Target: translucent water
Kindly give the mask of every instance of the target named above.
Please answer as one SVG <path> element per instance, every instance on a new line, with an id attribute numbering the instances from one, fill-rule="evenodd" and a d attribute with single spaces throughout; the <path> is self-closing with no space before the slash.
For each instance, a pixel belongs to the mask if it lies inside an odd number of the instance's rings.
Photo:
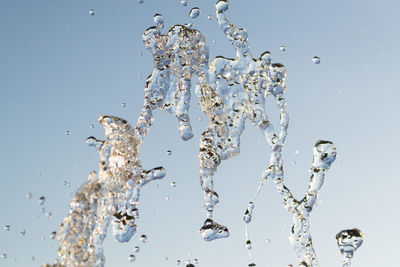
<path id="1" fill-rule="evenodd" d="M 342 263 L 343 261 L 343 267 L 351 267 L 351 260 L 354 256 L 354 252 L 363 244 L 364 236 L 362 232 L 359 229 L 355 228 L 353 229 L 343 230 L 336 235 L 336 240 L 343 258 Z"/>
<path id="2" fill-rule="evenodd" d="M 284 182 L 284 165 L 282 154 L 290 121 L 285 99 L 286 85 L 286 68 L 281 64 L 272 62 L 271 52 L 266 51 L 255 59 L 251 53 L 246 30 L 235 26 L 226 15 L 229 9 L 228 0 L 221 0 L 216 3 L 216 16 L 218 24 L 235 51 L 235 59 L 219 56 L 209 62 L 209 49 L 205 38 L 199 31 L 180 25 L 174 25 L 165 33 L 160 32 L 164 27 L 164 18 L 159 13 L 154 16 L 155 26 L 148 28 L 142 36 L 145 47 L 153 56 L 153 71 L 146 80 L 144 90 L 144 104 L 135 126 L 131 126 L 126 120 L 112 116 L 99 116 L 99 123 L 104 127 L 105 141 L 91 136 L 85 142 L 98 151 L 100 159 L 98 172 L 91 172 L 86 182 L 80 186 L 70 204 L 70 210 L 55 235 L 60 244 L 59 253 L 62 263 L 52 266 L 104 266 L 105 260 L 102 245 L 107 233 L 107 228 L 111 224 L 114 239 L 119 242 L 129 242 L 137 230 L 136 220 L 139 215 L 140 192 L 142 187 L 153 180 L 162 179 L 166 173 L 162 166 L 147 170 L 143 169 L 139 157 L 139 150 L 154 121 L 153 112 L 157 108 L 177 117 L 179 134 L 184 141 L 193 137 L 189 114 L 192 78 L 197 76 L 196 94 L 200 108 L 209 121 L 208 126 L 201 135 L 199 155 L 200 165 L 200 181 L 204 196 L 206 218 L 199 232 L 206 242 L 230 236 L 228 228 L 214 221 L 213 212 L 220 199 L 214 188 L 214 176 L 220 163 L 239 154 L 242 133 L 247 120 L 261 131 L 271 151 L 254 200 L 249 202 L 243 217 L 246 227 L 245 247 L 250 251 L 252 247 L 247 226 L 251 222 L 257 198 L 263 185 L 269 180 L 274 183 L 293 219 L 290 241 L 299 259 L 299 266 L 318 266 L 310 232 L 311 213 L 316 204 L 318 193 L 324 182 L 327 171 L 336 158 L 336 149 L 332 142 L 320 140 L 314 146 L 310 180 L 308 190 L 301 200 L 296 199 Z M 362 234 L 354 229 L 342 231 L 337 237 L 339 247 L 345 258 L 351 259 L 354 252 L 362 243 Z M 280 124 L 273 126 L 266 108 L 267 98 L 273 99 L 280 114 Z M 193 19 L 199 17 L 200 9 L 194 7 L 188 15 Z M 140 235 L 139 241 L 147 243 L 147 235 Z M 127 256 L 129 261 L 135 261 L 135 254 Z M 321 59 L 314 57 L 312 62 L 319 64 Z M 250 255 L 250 266 L 256 266 Z M 280 46 L 281 52 L 286 50 L 286 46 Z M 167 156 L 172 155 L 172 150 L 167 150 Z M 181 0 L 182 5 L 187 6 L 187 1 Z M 185 266 L 195 266 L 189 261 Z M 140 251 L 137 245 L 133 252 Z M 176 183 L 172 181 L 171 186 L 175 187 Z"/>

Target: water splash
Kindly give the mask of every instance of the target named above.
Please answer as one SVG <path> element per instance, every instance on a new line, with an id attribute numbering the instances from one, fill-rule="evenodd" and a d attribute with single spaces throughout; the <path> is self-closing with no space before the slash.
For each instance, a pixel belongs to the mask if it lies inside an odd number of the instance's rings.
<path id="1" fill-rule="evenodd" d="M 218 56 L 209 63 L 209 50 L 206 40 L 199 31 L 180 25 L 174 25 L 164 34 L 160 32 L 164 27 L 164 19 L 159 13 L 154 16 L 155 26 L 148 28 L 142 38 L 147 49 L 152 53 L 154 61 L 154 69 L 146 81 L 144 91 L 144 104 L 135 128 L 131 126 L 123 119 L 111 116 L 101 116 L 98 121 L 104 126 L 106 140 L 99 140 L 94 137 L 89 137 L 86 142 L 98 150 L 100 156 L 99 173 L 91 172 L 87 181 L 78 190 L 70 204 L 70 213 L 61 224 L 56 236 L 60 243 L 59 255 L 62 261 L 51 266 L 104 266 L 104 258 L 102 244 L 106 236 L 108 225 L 112 223 L 113 237 L 119 242 L 128 242 L 137 231 L 136 221 L 141 187 L 151 181 L 165 177 L 165 171 L 161 166 L 147 171 L 142 169 L 139 157 L 139 149 L 154 121 L 153 110 L 159 108 L 175 116 L 178 120 L 180 137 L 185 141 L 193 137 L 189 116 L 190 91 L 192 78 L 197 75 L 196 93 L 200 107 L 209 120 L 208 128 L 201 134 L 199 155 L 200 165 L 200 178 L 205 200 L 206 219 L 200 230 L 201 236 L 207 241 L 229 237 L 229 229 L 213 220 L 214 209 L 220 198 L 214 189 L 213 177 L 221 162 L 239 154 L 241 137 L 246 119 L 250 120 L 263 134 L 271 150 L 270 158 L 253 201 L 249 202 L 243 218 L 246 224 L 246 247 L 249 251 L 250 262 L 249 266 L 257 266 L 251 259 L 251 243 L 248 232 L 248 226 L 251 221 L 259 192 L 267 180 L 272 180 L 283 198 L 285 208 L 292 214 L 293 222 L 290 240 L 299 258 L 299 266 L 318 266 L 310 232 L 310 216 L 327 171 L 336 157 L 336 149 L 330 141 L 318 141 L 314 147 L 310 183 L 304 198 L 298 201 L 284 184 L 284 173 L 282 153 L 287 134 L 289 119 L 284 95 L 286 90 L 286 69 L 281 63 L 272 63 L 270 52 L 266 51 L 258 58 L 253 58 L 250 51 L 246 30 L 236 26 L 224 15 L 229 9 L 228 0 L 219 0 L 216 5 L 216 17 L 220 28 L 235 49 L 236 55 L 234 59 Z M 350 234 L 347 229 L 347 237 L 342 232 L 338 234 L 338 243 L 343 254 L 353 248 L 353 252 L 360 246 L 355 246 L 352 238 L 356 236 L 362 242 L 362 235 Z M 273 98 L 280 113 L 280 120 L 277 133 L 269 119 L 266 109 L 266 101 L 268 97 Z M 201 12 L 192 9 L 190 16 L 195 19 Z M 139 239 L 146 243 L 147 237 L 143 234 Z M 135 259 L 135 255 L 131 254 L 128 259 Z M 186 1 L 181 1 L 184 6 Z"/>

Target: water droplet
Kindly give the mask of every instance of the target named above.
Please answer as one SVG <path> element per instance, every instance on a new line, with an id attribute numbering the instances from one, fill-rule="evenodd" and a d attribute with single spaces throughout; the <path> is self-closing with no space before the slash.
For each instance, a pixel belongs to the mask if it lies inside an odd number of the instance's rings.
<path id="1" fill-rule="evenodd" d="M 139 239 L 141 242 L 146 243 L 147 243 L 148 239 L 147 241 L 147 236 L 143 234 L 143 235 L 140 236 Z"/>
<path id="2" fill-rule="evenodd" d="M 139 246 L 135 246 L 133 250 L 136 254 L 137 253 L 140 251 L 140 247 Z"/>
<path id="3" fill-rule="evenodd" d="M 320 64 L 320 60 L 321 61 L 319 57 L 318 56 L 314 56 L 312 59 L 313 63 L 318 64 Z"/>
<path id="4" fill-rule="evenodd" d="M 257 265 L 255 263 L 251 263 L 247 265 L 250 267 L 253 267 Z"/>
<path id="5" fill-rule="evenodd" d="M 30 192 L 26 193 L 26 197 L 27 199 L 31 199 L 32 198 L 32 194 L 33 193 Z"/>
<path id="6" fill-rule="evenodd" d="M 179 260 L 177 260 L 177 265 L 180 265 L 181 261 Z"/>
<path id="7" fill-rule="evenodd" d="M 194 19 L 198 17 L 200 14 L 200 9 L 197 7 L 195 7 L 191 9 L 189 13 L 189 16 Z"/>
<path id="8" fill-rule="evenodd" d="M 183 6 L 187 6 L 188 5 L 188 1 L 186 0 L 181 0 L 181 3 Z"/>
<path id="9" fill-rule="evenodd" d="M 27 233 L 27 232 L 24 228 L 20 233 L 21 236 L 25 237 Z"/>
<path id="10" fill-rule="evenodd" d="M 130 256 L 129 254 L 128 261 L 130 262 L 134 262 L 136 259 L 135 255 L 131 254 Z"/>
<path id="11" fill-rule="evenodd" d="M 38 201 L 39 205 L 43 205 L 44 204 L 46 199 L 45 198 L 44 196 L 41 196 Z"/>
<path id="12" fill-rule="evenodd" d="M 90 9 L 89 12 L 90 15 L 93 16 L 96 14 L 95 9 Z"/>
<path id="13" fill-rule="evenodd" d="M 8 224 L 4 226 L 4 229 L 7 231 L 11 230 L 10 229 L 10 224 L 9 226 Z"/>
<path id="14" fill-rule="evenodd" d="M 138 73 L 138 77 L 142 77 L 143 74 L 142 73 Z"/>
<path id="15" fill-rule="evenodd" d="M 245 246 L 248 250 L 252 249 L 252 245 L 250 240 L 247 240 Z"/>
<path id="16" fill-rule="evenodd" d="M 54 231 L 50 233 L 50 239 L 53 239 L 51 240 L 55 239 L 56 235 L 56 231 Z"/>
<path id="17" fill-rule="evenodd" d="M 226 0 L 222 0 L 218 1 L 216 5 L 216 9 L 218 13 L 222 13 L 226 11 L 229 7 L 228 1 Z"/>
<path id="18" fill-rule="evenodd" d="M 297 155 L 300 154 L 300 150 L 295 150 L 295 154 Z"/>
<path id="19" fill-rule="evenodd" d="M 66 181 L 64 181 L 63 184 L 65 186 L 70 187 L 70 182 Z"/>
<path id="20" fill-rule="evenodd" d="M 143 52 L 139 51 L 138 54 L 139 56 L 143 56 Z"/>
<path id="21" fill-rule="evenodd" d="M 171 187 L 176 187 L 176 182 L 171 182 Z"/>
<path id="22" fill-rule="evenodd" d="M 92 128 L 94 128 L 94 124 L 90 124 L 90 128 L 94 129 Z"/>
<path id="23" fill-rule="evenodd" d="M 162 15 L 160 14 L 155 14 L 153 18 L 154 21 L 159 28 L 164 28 L 164 19 Z"/>
<path id="24" fill-rule="evenodd" d="M 286 51 L 286 46 L 285 45 L 281 45 L 280 48 L 281 51 L 284 52 Z"/>
<path id="25" fill-rule="evenodd" d="M 208 20 L 211 20 L 212 18 L 211 14 L 210 16 L 209 14 L 207 17 Z"/>
<path id="26" fill-rule="evenodd" d="M 138 0 L 139 5 L 140 4 L 143 4 L 144 2 L 144 0 Z"/>
<path id="27" fill-rule="evenodd" d="M 266 239 L 266 243 L 269 244 L 271 243 L 271 240 L 270 239 Z"/>
<path id="28" fill-rule="evenodd" d="M 46 217 L 51 218 L 52 216 L 52 212 L 47 212 L 46 215 Z"/>
<path id="29" fill-rule="evenodd" d="M 99 148 L 103 145 L 103 141 L 101 140 L 99 140 L 92 136 L 88 137 L 85 141 L 85 142 L 88 146 L 93 147 Z"/>
<path id="30" fill-rule="evenodd" d="M 166 200 L 169 201 L 171 199 L 170 196 L 166 196 Z"/>
<path id="31" fill-rule="evenodd" d="M 126 107 L 126 103 L 122 103 L 121 106 L 121 107 L 125 108 Z"/>
<path id="32" fill-rule="evenodd" d="M 45 209 L 43 208 L 42 207 L 40 211 L 42 212 L 40 213 L 45 213 Z"/>
<path id="33" fill-rule="evenodd" d="M 352 258 L 354 254 L 355 251 L 363 244 L 364 236 L 362 232 L 358 229 L 357 228 L 353 228 L 353 229 L 344 230 L 338 233 L 336 236 L 337 243 L 339 247 L 340 251 L 345 258 Z"/>
<path id="34" fill-rule="evenodd" d="M 68 129 L 65 133 L 65 135 L 70 135 L 71 133 Z"/>
<path id="35" fill-rule="evenodd" d="M 172 150 L 167 150 L 166 152 L 168 156 L 171 156 L 172 154 Z"/>
<path id="36" fill-rule="evenodd" d="M 7 258 L 7 254 L 6 253 L 2 253 L 0 257 L 3 259 L 6 259 Z"/>

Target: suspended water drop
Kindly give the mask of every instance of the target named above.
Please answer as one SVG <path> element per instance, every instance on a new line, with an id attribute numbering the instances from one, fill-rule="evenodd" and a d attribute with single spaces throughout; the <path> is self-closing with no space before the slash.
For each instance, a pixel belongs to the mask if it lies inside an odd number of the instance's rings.
<path id="1" fill-rule="evenodd" d="M 180 265 L 181 261 L 179 260 L 177 260 L 177 265 Z"/>
<path id="2" fill-rule="evenodd" d="M 20 232 L 21 236 L 25 237 L 27 233 L 28 232 L 24 229 Z"/>
<path id="3" fill-rule="evenodd" d="M 66 181 L 64 181 L 63 184 L 64 185 L 68 187 L 70 187 L 70 182 Z"/>
<path id="4" fill-rule="evenodd" d="M 280 48 L 281 51 L 284 52 L 286 51 L 286 46 L 285 45 L 281 45 Z"/>
<path id="5" fill-rule="evenodd" d="M 251 263 L 247 265 L 250 267 L 253 267 L 257 265 L 255 263 Z"/>
<path id="6" fill-rule="evenodd" d="M 51 240 L 55 239 L 56 235 L 56 231 L 54 231 L 50 233 L 50 239 L 53 239 Z"/>
<path id="7" fill-rule="evenodd" d="M 170 196 L 166 196 L 166 200 L 169 201 L 171 199 Z"/>
<path id="8" fill-rule="evenodd" d="M 188 5 L 188 1 L 186 0 L 181 0 L 181 3 L 183 6 L 187 6 Z"/>
<path id="9" fill-rule="evenodd" d="M 4 226 L 4 229 L 7 231 L 11 230 L 10 229 L 10 224 L 9 226 L 8 224 Z"/>
<path id="10" fill-rule="evenodd" d="M 189 262 L 189 263 L 186 264 L 186 267 L 195 267 L 195 265 Z"/>
<path id="11" fill-rule="evenodd" d="M 198 17 L 200 14 L 200 9 L 197 7 L 195 7 L 191 9 L 189 13 L 189 16 L 194 19 Z"/>
<path id="12" fill-rule="evenodd" d="M 143 56 L 143 52 L 139 51 L 138 54 L 139 56 Z"/>
<path id="13" fill-rule="evenodd" d="M 52 216 L 52 212 L 47 212 L 46 215 L 46 217 L 51 218 Z"/>
<path id="14" fill-rule="evenodd" d="M 193 261 L 194 264 L 198 264 L 199 262 L 197 258 L 196 257 Z"/>
<path id="15" fill-rule="evenodd" d="M 138 73 L 138 76 L 141 77 L 142 77 L 143 74 L 142 73 Z"/>
<path id="16" fill-rule="evenodd" d="M 314 56 L 312 59 L 313 63 L 318 64 L 320 64 L 320 58 L 318 56 Z"/>
<path id="17" fill-rule="evenodd" d="M 128 261 L 130 262 L 134 262 L 136 259 L 135 255 L 132 254 L 128 256 Z"/>
<path id="18" fill-rule="evenodd" d="M 171 187 L 176 187 L 176 182 L 171 182 Z"/>
<path id="19" fill-rule="evenodd" d="M 140 251 L 140 247 L 139 246 L 135 246 L 133 250 L 135 253 L 136 253 Z"/>
<path id="20" fill-rule="evenodd" d="M 167 150 L 166 152 L 168 156 L 171 156 L 172 154 L 172 150 Z"/>
<path id="21" fill-rule="evenodd" d="M 138 0 L 139 5 L 140 4 L 143 4 L 144 0 Z"/>
<path id="22" fill-rule="evenodd" d="M 41 239 L 43 241 L 45 241 L 45 236 L 42 236 Z"/>
<path id="23" fill-rule="evenodd" d="M 144 243 L 147 243 L 148 239 L 147 241 L 147 236 L 143 234 L 143 235 L 140 236 L 139 240 Z"/>
<path id="24" fill-rule="evenodd" d="M 269 244 L 271 243 L 271 240 L 270 239 L 266 239 L 266 243 Z"/>
<path id="25" fill-rule="evenodd" d="M 252 249 L 252 245 L 250 240 L 247 240 L 245 246 L 248 250 Z"/>
<path id="26" fill-rule="evenodd" d="M 90 9 L 89 12 L 90 15 L 93 16 L 96 14 L 95 9 Z"/>
<path id="27" fill-rule="evenodd" d="M 65 133 L 65 135 L 70 135 L 71 133 L 68 129 Z"/>
<path id="28" fill-rule="evenodd" d="M 211 20 L 212 18 L 211 14 L 210 16 L 209 14 L 207 17 L 208 20 Z"/>
<path id="29" fill-rule="evenodd" d="M 344 230 L 338 233 L 336 236 L 337 243 L 339 247 L 341 253 L 343 257 L 343 261 L 349 264 L 350 265 L 343 265 L 346 266 L 351 266 L 350 263 L 351 259 L 353 256 L 355 251 L 363 244 L 364 236 L 362 232 L 358 229 L 357 228 L 353 228 L 353 229 Z"/>
<path id="30" fill-rule="evenodd" d="M 26 194 L 26 198 L 31 199 L 32 198 L 32 194 L 33 193 L 29 192 L 27 193 Z"/>
<path id="31" fill-rule="evenodd" d="M 94 128 L 94 124 L 90 124 L 90 128 Z"/>
<path id="32" fill-rule="evenodd" d="M 229 7 L 228 1 L 226 0 L 221 0 L 217 2 L 216 7 L 217 12 L 220 13 L 225 12 Z"/>
<path id="33" fill-rule="evenodd" d="M 295 150 L 295 154 L 297 155 L 300 154 L 300 150 Z"/>
<path id="34" fill-rule="evenodd" d="M 122 103 L 121 106 L 121 107 L 125 108 L 126 107 L 126 103 Z"/>
<path id="35" fill-rule="evenodd" d="M 155 14 L 153 18 L 154 21 L 156 25 L 160 28 L 164 28 L 164 19 L 162 15 L 160 14 Z"/>
<path id="36" fill-rule="evenodd" d="M 0 257 L 3 259 L 6 259 L 7 258 L 7 254 L 6 253 L 2 253 Z"/>
<path id="37" fill-rule="evenodd" d="M 104 142 L 101 140 L 99 140 L 92 136 L 88 137 L 85 141 L 85 142 L 88 146 L 93 147 L 100 148 L 103 144 Z"/>
<path id="38" fill-rule="evenodd" d="M 45 197 L 43 196 L 41 196 L 38 201 L 39 205 L 43 205 L 45 202 Z"/>

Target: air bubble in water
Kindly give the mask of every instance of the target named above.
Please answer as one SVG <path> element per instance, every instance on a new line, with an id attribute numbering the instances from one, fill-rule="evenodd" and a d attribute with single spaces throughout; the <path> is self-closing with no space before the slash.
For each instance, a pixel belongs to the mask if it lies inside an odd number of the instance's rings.
<path id="1" fill-rule="evenodd" d="M 166 198 L 164 198 L 168 201 L 171 200 L 170 196 L 166 196 Z"/>
<path id="2" fill-rule="evenodd" d="M 135 253 L 136 253 L 140 251 L 140 247 L 139 246 L 135 246 L 133 250 Z"/>
<path id="3" fill-rule="evenodd" d="M 255 263 L 251 263 L 247 265 L 250 267 L 253 267 L 257 265 Z"/>
<path id="4" fill-rule="evenodd" d="M 177 260 L 177 265 L 180 265 L 181 261 L 179 260 Z"/>
<path id="5" fill-rule="evenodd" d="M 11 230 L 10 229 L 10 224 L 9 226 L 8 224 L 4 226 L 4 229 L 7 231 Z"/>
<path id="6" fill-rule="evenodd" d="M 90 128 L 94 129 L 92 128 L 94 128 L 94 124 L 90 124 Z"/>
<path id="7" fill-rule="evenodd" d="M 266 243 L 269 244 L 271 243 L 271 240 L 270 239 L 266 239 Z"/>
<path id="8" fill-rule="evenodd" d="M 45 202 L 45 197 L 43 196 L 41 196 L 38 201 L 39 205 L 43 205 Z"/>
<path id="9" fill-rule="evenodd" d="M 189 262 L 189 263 L 186 264 L 186 267 L 195 267 L 195 265 Z"/>
<path id="10" fill-rule="evenodd" d="M 32 193 L 30 192 L 29 191 L 26 195 L 27 200 L 28 199 L 31 199 L 32 197 Z"/>
<path id="11" fill-rule="evenodd" d="M 147 236 L 143 234 L 143 235 L 140 236 L 139 240 L 144 243 L 147 243 L 148 239 L 147 241 Z"/>
<path id="12" fill-rule="evenodd" d="M 128 261 L 130 262 L 134 262 L 136 259 L 135 255 L 132 254 L 128 256 Z"/>
<path id="13" fill-rule="evenodd" d="M 207 17 L 208 20 L 211 20 L 212 18 L 211 14 L 210 16 L 209 14 Z"/>
<path id="14" fill-rule="evenodd" d="M 181 0 L 181 3 L 183 6 L 187 6 L 188 5 L 188 1 L 186 0 Z"/>
<path id="15" fill-rule="evenodd" d="M 193 261 L 194 264 L 198 264 L 199 262 L 199 261 L 196 257 Z"/>
<path id="16" fill-rule="evenodd" d="M 52 216 L 52 212 L 47 212 L 46 215 L 46 217 L 51 218 Z"/>
<path id="17" fill-rule="evenodd" d="M 194 19 L 198 17 L 200 14 L 200 9 L 197 7 L 195 7 L 191 9 L 189 13 L 189 16 Z"/>
<path id="18" fill-rule="evenodd" d="M 312 59 L 313 63 L 318 64 L 320 64 L 320 60 L 321 61 L 319 57 L 318 56 L 314 56 Z"/>
<path id="19" fill-rule="evenodd" d="M 160 14 L 155 14 L 153 18 L 154 21 L 159 28 L 164 28 L 164 19 L 162 15 Z"/>
<path id="20" fill-rule="evenodd" d="M 0 257 L 3 259 L 6 259 L 7 258 L 7 254 L 6 253 L 2 253 Z"/>
<path id="21" fill-rule="evenodd" d="M 90 15 L 93 16 L 97 13 L 95 11 L 94 9 L 90 9 L 89 12 Z"/>
<path id="22" fill-rule="evenodd" d="M 280 48 L 281 51 L 284 52 L 286 51 L 286 46 L 285 45 L 281 45 Z"/>

